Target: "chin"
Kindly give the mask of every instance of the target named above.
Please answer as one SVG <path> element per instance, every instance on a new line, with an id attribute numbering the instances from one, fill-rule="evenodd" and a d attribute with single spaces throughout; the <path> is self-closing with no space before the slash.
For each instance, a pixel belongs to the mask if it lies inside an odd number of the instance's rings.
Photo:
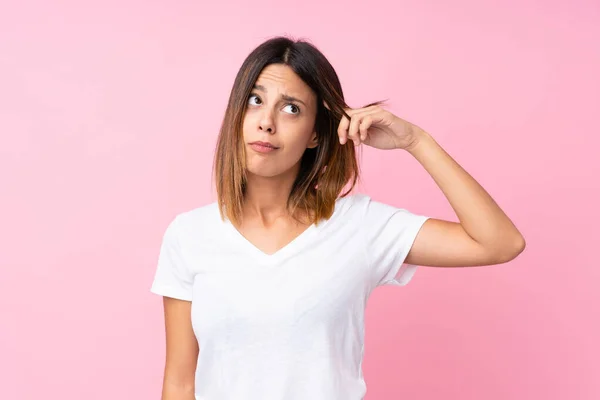
<path id="1" fill-rule="evenodd" d="M 282 174 L 283 172 L 281 169 L 277 168 L 273 165 L 264 165 L 259 166 L 250 162 L 246 170 L 247 174 L 253 176 L 266 178 L 270 178 L 275 177 Z"/>
<path id="2" fill-rule="evenodd" d="M 257 177 L 267 178 L 282 177 L 286 175 L 292 174 L 294 169 L 294 165 L 282 165 L 271 160 L 264 162 L 267 160 L 252 160 L 252 159 L 248 161 L 247 168 L 247 174 Z M 259 162 L 252 162 L 257 161 Z"/>

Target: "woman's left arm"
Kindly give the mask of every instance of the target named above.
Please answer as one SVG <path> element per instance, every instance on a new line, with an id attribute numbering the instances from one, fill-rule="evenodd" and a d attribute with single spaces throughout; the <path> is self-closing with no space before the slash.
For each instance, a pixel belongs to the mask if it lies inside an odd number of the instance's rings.
<path id="1" fill-rule="evenodd" d="M 459 266 L 478 266 L 505 263 L 519 255 L 525 249 L 525 240 L 514 224 L 482 186 L 466 171 L 427 133 L 415 126 L 415 137 L 411 146 L 405 148 L 428 172 L 444 194 L 458 217 L 460 223 L 430 218 L 426 221 L 418 234 L 406 260 L 410 264 L 448 267 Z"/>
<path id="2" fill-rule="evenodd" d="M 460 267 L 490 265 L 508 262 L 520 254 L 525 248 L 525 240 L 514 224 L 479 183 L 456 162 L 429 134 L 419 127 L 404 120 L 377 105 L 359 109 L 346 109 L 351 118 L 343 117 L 338 128 L 338 134 L 342 145 L 351 140 L 357 145 L 362 143 L 380 149 L 403 149 L 411 154 L 427 171 L 445 195 L 456 214 L 460 223 L 431 218 L 424 223 L 413 244 L 405 262 L 421 266 Z"/>

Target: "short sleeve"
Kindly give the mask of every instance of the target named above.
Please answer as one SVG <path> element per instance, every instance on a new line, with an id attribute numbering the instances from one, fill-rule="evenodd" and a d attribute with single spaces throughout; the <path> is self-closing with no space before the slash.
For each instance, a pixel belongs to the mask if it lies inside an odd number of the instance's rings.
<path id="1" fill-rule="evenodd" d="M 191 301 L 193 289 L 193 277 L 183 260 L 178 229 L 179 216 L 176 216 L 168 226 L 163 236 L 159 254 L 157 267 L 150 291 L 155 294 L 178 299 Z"/>
<path id="2" fill-rule="evenodd" d="M 403 263 L 407 256 L 423 224 L 429 217 L 412 213 L 407 210 L 367 199 L 364 224 L 366 235 L 367 255 L 371 274 L 375 286 L 388 285 L 404 286 L 410 281 L 416 271 L 417 266 Z"/>

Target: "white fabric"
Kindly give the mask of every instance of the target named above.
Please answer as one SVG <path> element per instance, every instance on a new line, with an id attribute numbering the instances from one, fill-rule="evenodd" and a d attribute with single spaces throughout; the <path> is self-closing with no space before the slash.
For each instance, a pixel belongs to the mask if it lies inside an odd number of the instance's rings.
<path id="1" fill-rule="evenodd" d="M 418 267 L 403 263 L 426 217 L 374 201 L 361 193 L 337 199 L 334 214 L 330 219 L 310 227 L 293 241 L 273 255 L 263 253 L 242 236 L 229 221 L 222 222 L 216 203 L 183 212 L 175 217 L 165 231 L 151 292 L 192 302 L 192 325 L 200 347 L 195 382 L 196 400 L 360 400 L 367 393 L 362 371 L 364 328 L 364 312 L 368 296 L 375 287 L 386 284 L 406 285 Z"/>

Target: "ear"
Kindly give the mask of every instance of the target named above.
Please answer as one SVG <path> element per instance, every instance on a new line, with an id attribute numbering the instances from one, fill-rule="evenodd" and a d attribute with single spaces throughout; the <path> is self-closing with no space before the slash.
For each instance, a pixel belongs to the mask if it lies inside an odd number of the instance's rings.
<path id="1" fill-rule="evenodd" d="M 318 136 L 316 131 L 315 130 L 312 134 L 311 138 L 307 146 L 307 148 L 312 148 L 310 149 L 317 147 L 319 143 L 318 142 Z"/>

